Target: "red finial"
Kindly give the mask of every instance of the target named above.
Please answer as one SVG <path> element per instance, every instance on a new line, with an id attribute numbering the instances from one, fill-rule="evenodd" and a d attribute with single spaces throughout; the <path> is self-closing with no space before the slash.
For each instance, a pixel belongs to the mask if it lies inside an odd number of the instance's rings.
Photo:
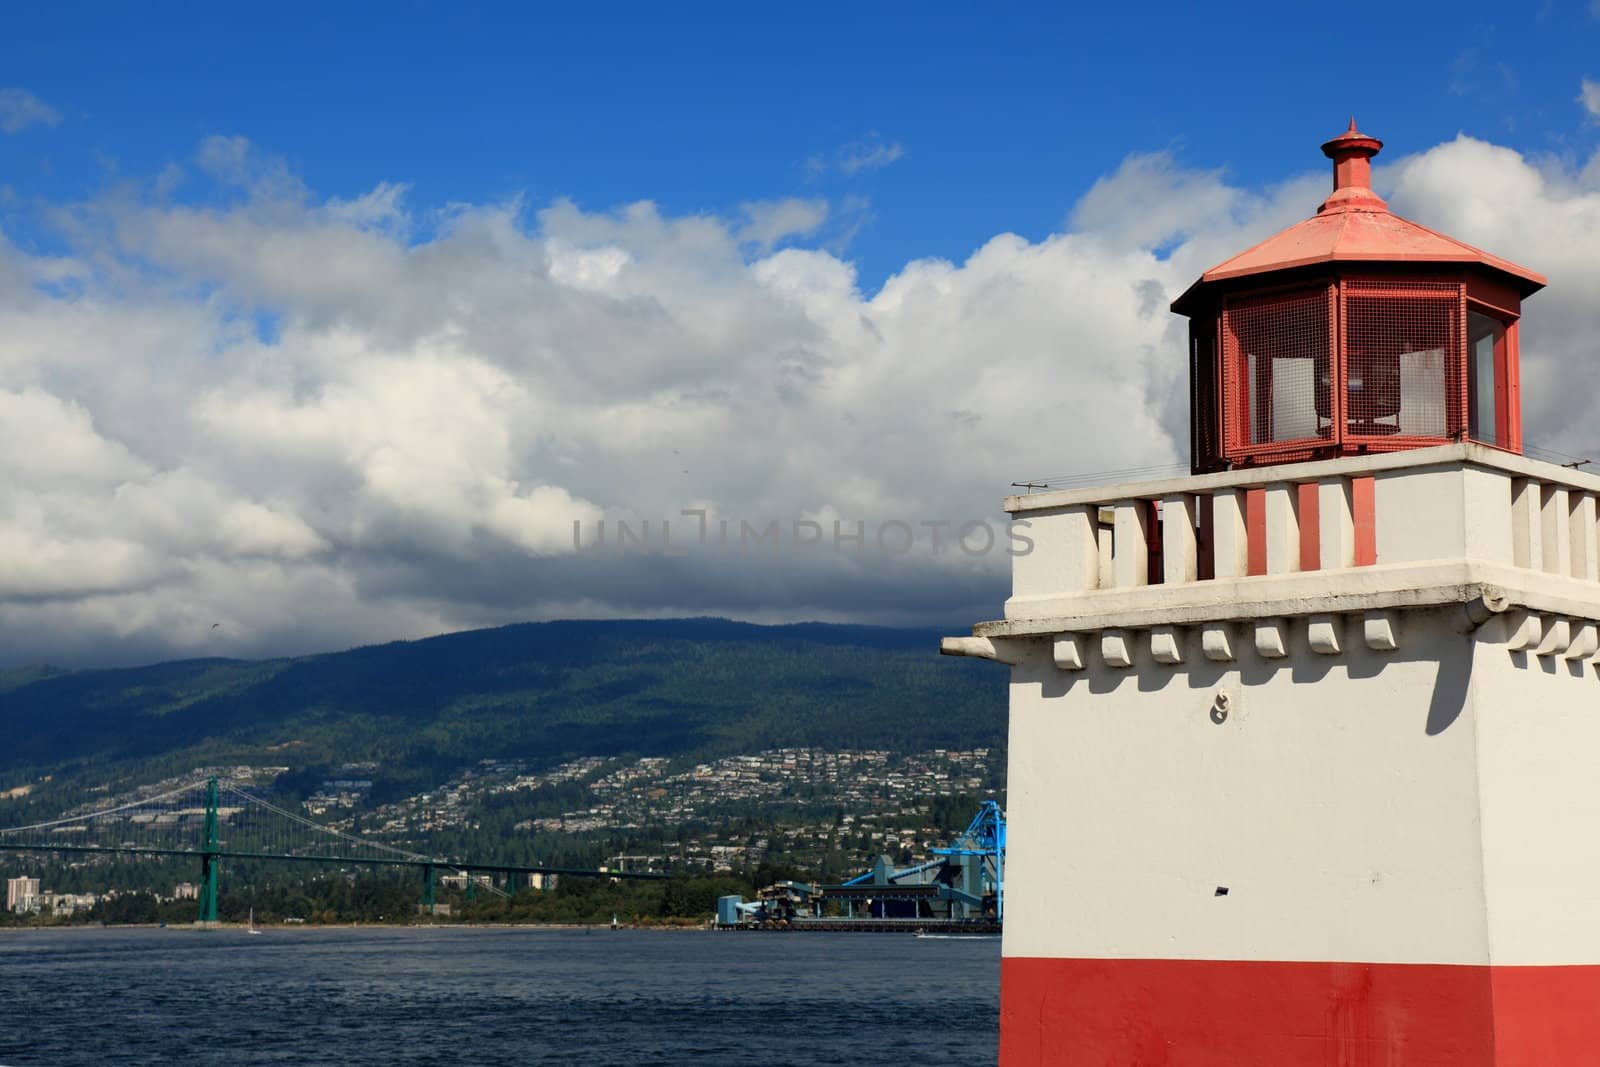
<path id="1" fill-rule="evenodd" d="M 1370 161 L 1382 148 L 1382 141 L 1359 132 L 1353 114 L 1347 131 L 1322 145 L 1322 150 L 1334 163 L 1334 192 L 1318 209 L 1319 214 L 1341 210 L 1387 211 L 1387 204 L 1370 188 Z"/>

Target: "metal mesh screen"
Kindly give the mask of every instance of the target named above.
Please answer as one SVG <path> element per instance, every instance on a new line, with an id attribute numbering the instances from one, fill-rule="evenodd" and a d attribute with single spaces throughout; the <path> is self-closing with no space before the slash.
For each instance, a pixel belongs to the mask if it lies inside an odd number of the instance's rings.
<path id="1" fill-rule="evenodd" d="M 1467 425 L 1463 328 L 1465 311 L 1464 294 L 1459 283 L 1400 281 L 1350 281 L 1343 284 L 1343 332 L 1346 438 L 1374 444 L 1408 442 L 1416 439 L 1449 440 L 1464 432 Z"/>
<path id="2" fill-rule="evenodd" d="M 1335 413 L 1330 408 L 1331 288 L 1278 294 L 1228 304 L 1223 317 L 1226 452 L 1231 456 L 1287 451 L 1286 444 L 1312 445 L 1333 438 Z"/>

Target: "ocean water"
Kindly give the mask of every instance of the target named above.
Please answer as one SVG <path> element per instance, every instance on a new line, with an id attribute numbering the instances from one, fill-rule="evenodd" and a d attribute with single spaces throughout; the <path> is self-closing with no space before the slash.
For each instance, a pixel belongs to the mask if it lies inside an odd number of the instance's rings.
<path id="1" fill-rule="evenodd" d="M 432 1064 L 739 1065 L 743 1067 L 911 1062 L 995 1063 L 997 1053 L 999 942 L 919 939 L 904 934 L 732 933 L 434 927 L 395 929 L 266 929 L 257 937 L 233 930 L 91 929 L 0 933 L 0 1064 Z"/>

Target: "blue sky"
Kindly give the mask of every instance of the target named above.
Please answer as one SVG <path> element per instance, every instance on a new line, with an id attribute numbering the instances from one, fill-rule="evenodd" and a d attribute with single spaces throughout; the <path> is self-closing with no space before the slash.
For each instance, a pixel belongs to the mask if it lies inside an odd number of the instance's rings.
<path id="1" fill-rule="evenodd" d="M 176 656 L 293 654 L 527 619 L 719 615 L 767 623 L 808 619 L 963 627 L 1000 614 L 1010 571 L 1000 501 L 1015 480 L 1186 468 L 1186 324 L 1166 307 L 1205 268 L 1312 213 L 1330 185 L 1319 149 L 1351 116 L 1386 143 L 1374 180 L 1397 212 L 1548 274 L 1522 323 L 1524 429 L 1529 444 L 1600 460 L 1596 387 L 1570 367 L 1593 363 L 1600 276 L 1600 0 L 1530 7 L 1446 6 L 1041 9 L 806 5 L 803 19 L 718 7 L 27 5 L 8 12 L 0 57 L 0 663 L 129 663 Z M 951 537 L 970 522 L 992 526 L 993 548 L 955 551 Z M 616 551 L 619 523 L 650 524 L 651 552 Z M 782 535 L 748 547 L 743 528 Z"/>
<path id="2" fill-rule="evenodd" d="M 281 157 L 313 188 L 327 196 L 354 197 L 380 180 L 409 183 L 417 206 L 524 196 L 534 205 L 565 196 L 591 210 L 647 198 L 673 214 L 729 210 L 742 201 L 790 197 L 852 198 L 832 228 L 869 283 L 917 256 L 962 257 L 998 231 L 1038 238 L 1056 229 L 1075 200 L 1130 152 L 1171 149 L 1190 167 L 1220 167 L 1245 186 L 1271 182 L 1316 165 L 1315 146 L 1351 114 L 1401 152 L 1465 133 L 1533 153 L 1587 157 L 1600 128 L 1576 123 L 1581 78 L 1600 78 L 1600 21 L 1588 0 L 1540 5 L 1400 4 L 1358 9 L 1286 4 L 1009 7 L 979 14 L 971 5 L 806 5 L 793 17 L 747 5 L 279 4 L 270 9 L 221 5 L 27 5 L 10 11 L 0 51 L 0 82 L 26 89 L 60 113 L 59 125 L 0 141 L 4 179 L 17 193 L 59 200 L 91 195 L 117 174 L 148 174 L 189 156 L 209 134 L 241 135 Z"/>

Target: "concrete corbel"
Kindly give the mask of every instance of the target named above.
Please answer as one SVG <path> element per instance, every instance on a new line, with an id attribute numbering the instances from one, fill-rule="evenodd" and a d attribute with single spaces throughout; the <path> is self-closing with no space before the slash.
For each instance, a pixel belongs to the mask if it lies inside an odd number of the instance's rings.
<path id="1" fill-rule="evenodd" d="M 1600 650 L 1600 629 L 1595 622 L 1583 622 L 1573 625 L 1570 644 L 1563 656 L 1568 660 L 1587 660 Z"/>
<path id="2" fill-rule="evenodd" d="M 1064 632 L 1056 635 L 1053 641 L 1053 661 L 1058 669 L 1075 671 L 1084 669 L 1085 661 L 1082 634 Z"/>
<path id="3" fill-rule="evenodd" d="M 940 653 L 943 655 L 985 659 L 1012 665 L 1021 663 L 1024 653 L 1023 642 L 1008 638 L 946 637 L 940 641 Z"/>
<path id="4" fill-rule="evenodd" d="M 1265 658 L 1284 658 L 1288 653 L 1287 631 L 1288 625 L 1286 620 L 1277 619 L 1257 621 L 1254 628 L 1254 643 L 1257 653 Z"/>
<path id="5" fill-rule="evenodd" d="M 1365 613 L 1363 620 L 1363 637 L 1368 647 L 1375 651 L 1395 651 L 1398 647 L 1398 621 L 1396 613 L 1391 611 L 1374 611 Z"/>
<path id="6" fill-rule="evenodd" d="M 1342 651 L 1341 628 L 1342 618 L 1336 615 L 1311 616 L 1308 622 L 1308 643 L 1314 652 L 1326 655 L 1339 655 Z"/>
<path id="7" fill-rule="evenodd" d="M 1116 668 L 1127 668 L 1132 666 L 1133 661 L 1131 644 L 1125 631 L 1119 630 L 1106 630 L 1101 633 L 1100 643 L 1101 649 L 1101 657 L 1107 665 Z"/>
<path id="8" fill-rule="evenodd" d="M 1215 623 L 1202 626 L 1201 639 L 1202 650 L 1207 659 L 1216 662 L 1228 662 L 1234 659 L 1234 655 L 1229 627 L 1223 623 Z"/>
<path id="9" fill-rule="evenodd" d="M 1163 626 L 1151 630 L 1149 636 L 1152 657 L 1159 663 L 1170 665 L 1182 663 L 1183 658 L 1181 634 L 1177 627 Z"/>
<path id="10" fill-rule="evenodd" d="M 1572 638 L 1570 622 L 1565 617 L 1548 621 L 1545 627 L 1543 637 L 1534 650 L 1536 656 L 1547 656 L 1566 651 L 1572 643 Z"/>

